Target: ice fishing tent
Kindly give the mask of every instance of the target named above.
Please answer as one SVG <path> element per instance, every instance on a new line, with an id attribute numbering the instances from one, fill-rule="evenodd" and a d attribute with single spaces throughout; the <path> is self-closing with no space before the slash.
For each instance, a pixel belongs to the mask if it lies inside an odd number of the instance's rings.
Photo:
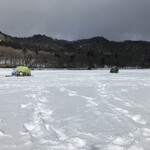
<path id="1" fill-rule="evenodd" d="M 110 69 L 110 73 L 118 73 L 119 72 L 119 68 L 116 66 L 115 66 Z"/>
<path id="2" fill-rule="evenodd" d="M 14 69 L 11 75 L 14 76 L 31 76 L 31 70 L 26 66 L 18 66 L 18 67 Z"/>

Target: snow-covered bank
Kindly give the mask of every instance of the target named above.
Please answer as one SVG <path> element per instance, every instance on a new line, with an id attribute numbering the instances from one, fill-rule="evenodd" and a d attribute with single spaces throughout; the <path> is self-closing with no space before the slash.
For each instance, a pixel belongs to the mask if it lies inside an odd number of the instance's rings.
<path id="1" fill-rule="evenodd" d="M 11 73 L 11 69 L 1 69 L 0 72 L 0 150 L 149 150 L 150 148 L 150 70 L 123 70 L 118 74 L 109 74 L 109 70 L 94 70 L 81 71 L 73 70 L 46 70 L 32 71 L 32 77 L 23 77 L 19 78 L 15 77 L 7 78 L 3 76 Z"/>

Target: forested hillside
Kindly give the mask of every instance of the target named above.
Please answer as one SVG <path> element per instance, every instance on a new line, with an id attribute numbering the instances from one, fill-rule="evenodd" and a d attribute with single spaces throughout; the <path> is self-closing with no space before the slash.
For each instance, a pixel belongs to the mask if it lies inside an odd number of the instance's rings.
<path id="1" fill-rule="evenodd" d="M 55 39 L 48 37 L 44 35 L 35 35 L 31 37 L 23 38 L 16 37 L 12 37 L 0 32 L 0 67 L 15 67 L 19 65 L 26 65 L 30 67 L 51 68 L 98 68 L 106 66 L 110 67 L 116 65 L 120 67 L 131 67 L 150 68 L 150 42 L 142 41 L 126 41 L 120 42 L 110 41 L 102 37 L 95 37 L 93 38 L 74 41 L 68 41 Z"/>

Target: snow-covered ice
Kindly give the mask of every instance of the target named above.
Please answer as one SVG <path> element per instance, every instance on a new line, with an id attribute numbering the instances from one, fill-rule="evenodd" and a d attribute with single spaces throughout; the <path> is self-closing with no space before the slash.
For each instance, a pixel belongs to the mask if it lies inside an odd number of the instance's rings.
<path id="1" fill-rule="evenodd" d="M 72 70 L 37 70 L 32 71 L 32 77 L 6 77 L 4 76 L 11 73 L 11 69 L 0 69 L 0 150 L 149 150 L 150 148 L 150 70 L 121 70 L 119 74 L 110 74 L 108 70 L 87 70 L 82 71 Z"/>

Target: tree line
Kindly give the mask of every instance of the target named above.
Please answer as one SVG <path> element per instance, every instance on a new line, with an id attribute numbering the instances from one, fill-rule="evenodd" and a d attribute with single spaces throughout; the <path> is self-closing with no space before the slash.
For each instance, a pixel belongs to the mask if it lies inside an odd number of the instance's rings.
<path id="1" fill-rule="evenodd" d="M 0 65 L 6 67 L 15 67 L 19 65 L 26 65 L 30 67 L 51 68 L 98 68 L 107 66 L 110 67 L 116 65 L 119 67 L 133 67 L 150 68 L 150 42 L 140 41 L 128 41 L 120 42 L 110 41 L 102 37 L 95 37 L 90 39 L 86 39 L 74 41 L 67 41 L 54 39 L 44 36 L 40 35 L 36 35 L 32 37 L 26 38 L 18 38 L 8 37 L 5 35 L 6 39 L 0 41 Z"/>

